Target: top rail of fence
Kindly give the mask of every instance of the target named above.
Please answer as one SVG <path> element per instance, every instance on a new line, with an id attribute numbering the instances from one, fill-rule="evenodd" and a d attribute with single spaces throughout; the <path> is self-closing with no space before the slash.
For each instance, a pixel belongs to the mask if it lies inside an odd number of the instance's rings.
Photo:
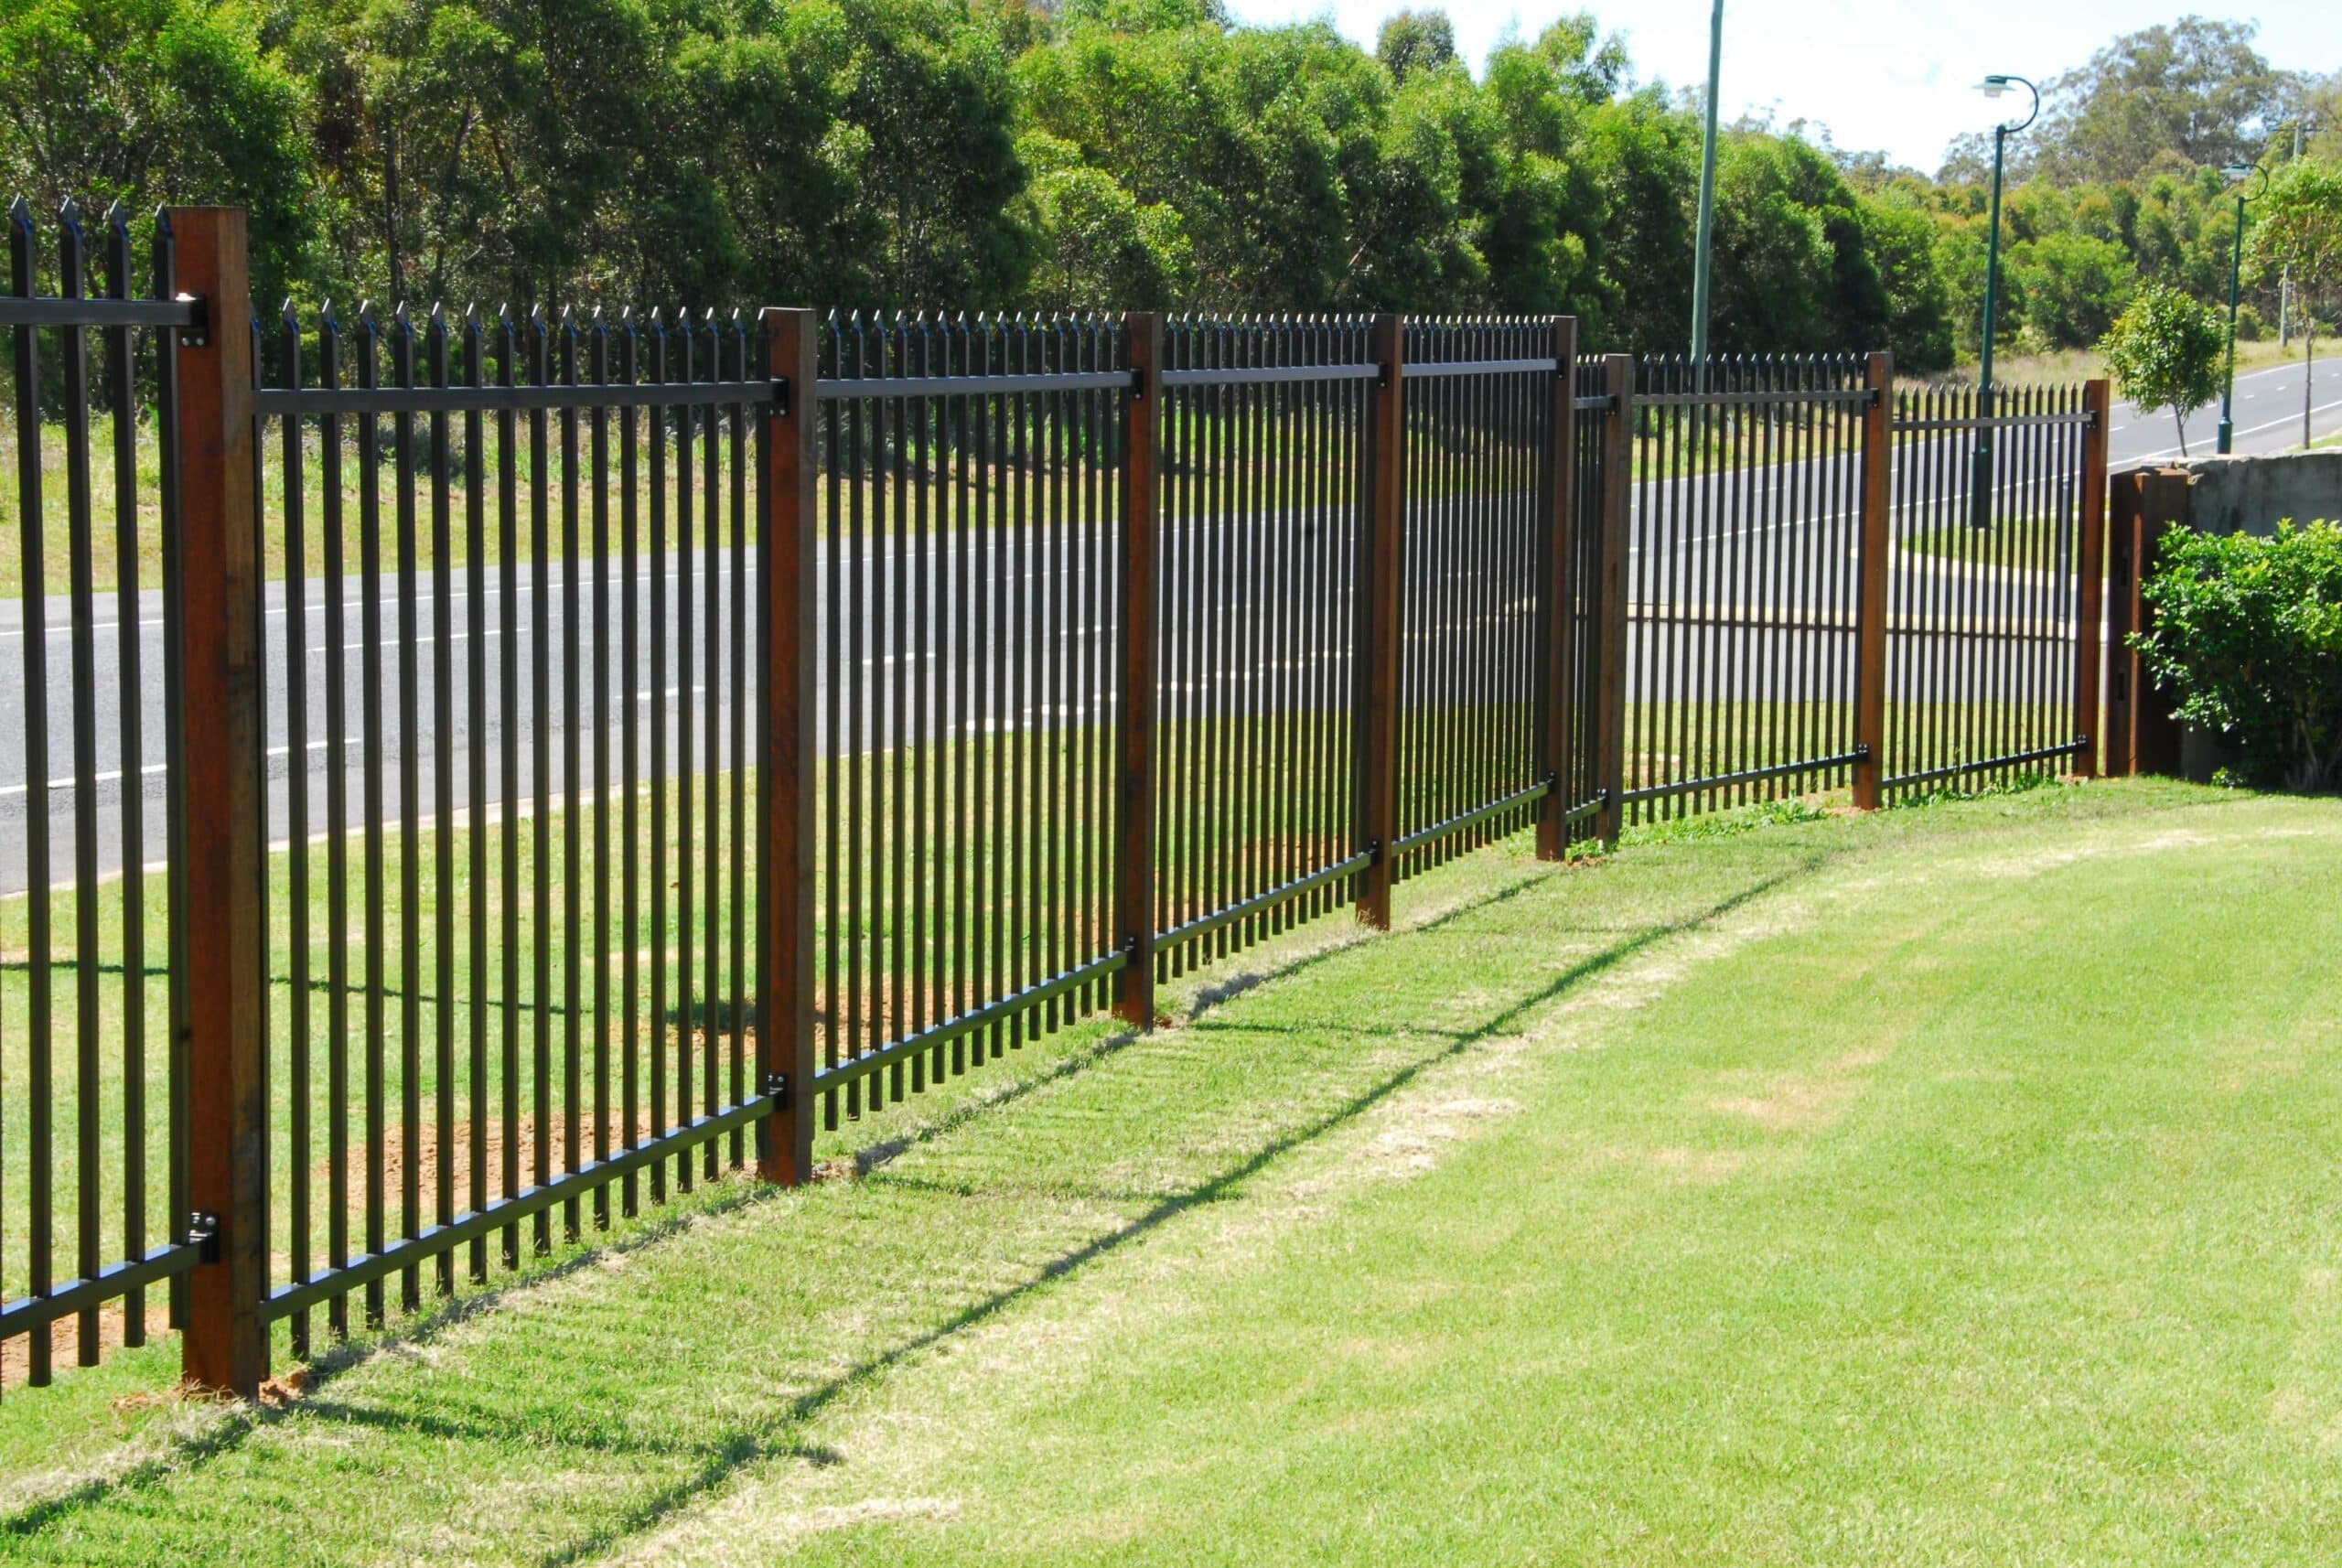
<path id="1" fill-rule="evenodd" d="M 203 302 L 186 296 L 171 299 L 115 299 L 70 296 L 0 296 L 0 327 L 80 328 L 97 329 L 144 327 L 190 329 L 201 327 L 206 319 Z"/>

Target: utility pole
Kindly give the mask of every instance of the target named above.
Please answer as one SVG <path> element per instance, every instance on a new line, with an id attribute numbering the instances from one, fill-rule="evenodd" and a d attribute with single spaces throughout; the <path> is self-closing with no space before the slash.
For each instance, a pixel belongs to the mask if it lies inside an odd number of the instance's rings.
<path id="1" fill-rule="evenodd" d="M 2290 298 L 2290 268 L 2289 264 L 2281 270 L 2280 300 L 2280 323 L 2281 350 L 2289 349 L 2291 334 Z M 2296 163 L 2301 159 L 2304 151 L 2303 121 L 2297 116 L 2294 123 L 2294 131 L 2293 157 Z"/>
<path id="2" fill-rule="evenodd" d="M 1718 129 L 1718 111 L 1724 0 L 1714 0 L 1711 26 L 1711 44 L 1705 102 L 1705 127 L 1698 200 L 1691 350 L 1697 374 L 1704 385 L 1704 360 L 1708 350 L 1711 259 Z"/>

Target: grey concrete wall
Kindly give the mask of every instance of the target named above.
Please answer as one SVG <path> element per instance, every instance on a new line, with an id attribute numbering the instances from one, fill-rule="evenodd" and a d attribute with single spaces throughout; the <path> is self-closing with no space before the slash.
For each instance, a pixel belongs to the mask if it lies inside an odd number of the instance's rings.
<path id="1" fill-rule="evenodd" d="M 2201 457 L 2173 465 L 2190 475 L 2190 525 L 2200 532 L 2226 534 L 2240 531 L 2257 536 L 2272 533 L 2282 519 L 2304 523 L 2321 519 L 2342 521 L 2342 448 L 2277 455 Z"/>

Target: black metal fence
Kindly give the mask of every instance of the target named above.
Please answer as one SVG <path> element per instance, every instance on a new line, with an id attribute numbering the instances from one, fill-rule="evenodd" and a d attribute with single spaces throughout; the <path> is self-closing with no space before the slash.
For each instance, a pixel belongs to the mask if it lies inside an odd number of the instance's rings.
<path id="1" fill-rule="evenodd" d="M 814 1139 L 1104 1006 L 1151 1026 L 1155 984 L 1345 904 L 1387 923 L 1394 882 L 1532 823 L 1548 858 L 1626 822 L 1851 783 L 1859 800 L 1941 777 L 2088 762 L 2090 624 L 2102 392 L 1996 416 L 2016 530 L 1935 537 L 1960 499 L 1937 448 L 1980 427 L 1971 409 L 1891 396 L 1884 359 L 1687 362 L 1580 358 L 1572 321 L 622 315 L 246 314 L 236 215 L 191 210 L 135 259 L 117 212 L 95 301 L 77 227 L 47 247 L 19 205 L 0 324 L 11 329 L 22 682 L 0 682 L 0 745 L 24 824 L 0 841 L 7 1033 L 0 1124 L 0 1334 L 42 1382 L 60 1324 L 82 1362 L 142 1334 L 163 1282 L 198 1380 L 250 1392 L 278 1324 L 295 1355 L 754 1160 L 768 1180 L 810 1179 Z"/>
<path id="2" fill-rule="evenodd" d="M 2001 391 L 1984 415 L 1974 387 L 1897 392 L 1895 400 L 1894 528 L 1896 546 L 1887 574 L 1886 700 L 1889 791 L 2002 781 L 2021 773 L 2088 765 L 2100 744 L 2085 695 L 2099 692 L 2104 550 L 2106 386 L 2090 384 Z M 1990 494 L 1975 496 L 1973 455 L 1980 441 L 1989 446 Z"/>

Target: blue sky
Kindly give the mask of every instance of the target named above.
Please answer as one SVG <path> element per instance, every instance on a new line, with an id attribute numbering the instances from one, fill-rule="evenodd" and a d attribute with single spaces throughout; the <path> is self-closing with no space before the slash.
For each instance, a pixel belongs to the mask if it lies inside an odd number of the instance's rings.
<path id="1" fill-rule="evenodd" d="M 2271 0 L 2242 6 L 2211 1 L 2171 6 L 2086 0 L 1964 0 L 1956 5 L 1906 0 L 1726 0 L 1724 65 L 1720 97 L 1726 115 L 1769 108 L 1782 123 L 1800 118 L 1825 125 L 1842 147 L 1883 149 L 1897 161 L 1932 172 L 1952 135 L 1991 126 L 1993 113 L 1973 86 L 1986 72 L 2005 72 L 2040 80 L 2074 67 L 2117 35 L 2190 13 L 2261 22 L 2261 52 L 2281 67 L 2325 72 L 2342 68 L 2342 4 L 2335 0 Z M 1531 37 L 1557 15 L 1591 7 L 1605 27 L 1626 33 L 1638 79 L 1693 86 L 1705 77 L 1709 0 L 1570 0 L 1534 7 L 1509 0 L 1448 0 L 1460 49 L 1477 69 L 1491 45 L 1511 29 Z M 1327 16 L 1346 34 L 1370 47 L 1381 20 L 1406 0 L 1230 0 L 1233 15 L 1245 21 L 1270 22 Z"/>

